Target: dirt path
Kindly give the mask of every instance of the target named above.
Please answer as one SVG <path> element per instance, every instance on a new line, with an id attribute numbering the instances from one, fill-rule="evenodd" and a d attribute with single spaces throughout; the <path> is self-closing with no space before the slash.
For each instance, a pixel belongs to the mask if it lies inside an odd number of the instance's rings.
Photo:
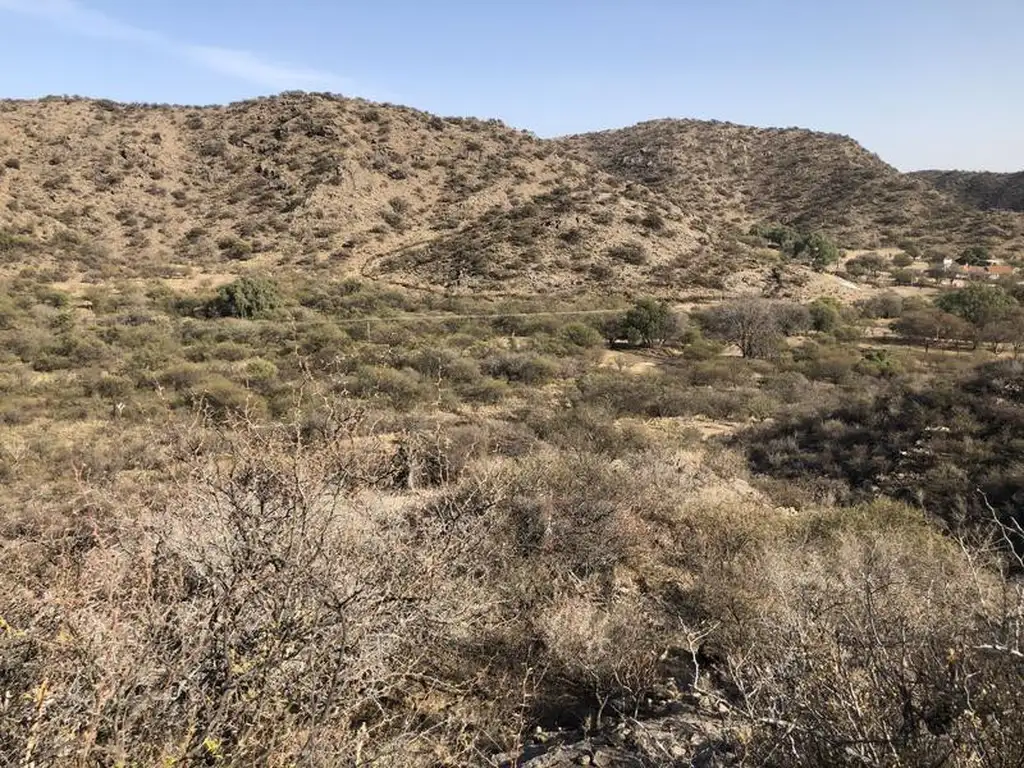
<path id="1" fill-rule="evenodd" d="M 376 320 L 395 321 L 443 321 L 467 319 L 485 319 L 508 318 L 587 316 L 605 315 L 622 313 L 622 309 L 593 309 L 589 310 L 564 310 L 556 311 L 479 313 L 463 314 L 417 314 L 411 313 L 391 315 L 376 315 L 359 318 L 337 320 L 333 322 L 338 325 L 356 325 Z"/>
<path id="2" fill-rule="evenodd" d="M 367 254 L 361 258 L 355 258 L 355 263 L 348 266 L 354 267 L 358 274 L 365 278 L 387 283 L 392 282 L 397 285 L 403 284 L 396 281 L 391 281 L 371 273 L 372 267 L 378 262 L 390 257 L 433 243 L 438 238 L 422 238 L 382 252 Z M 416 288 L 420 290 L 436 290 L 420 287 Z"/>
<path id="3" fill-rule="evenodd" d="M 613 368 L 619 371 L 635 374 L 647 374 L 655 372 L 659 367 L 661 360 L 633 352 L 617 350 L 606 350 L 600 359 L 599 367 L 606 368 Z"/>

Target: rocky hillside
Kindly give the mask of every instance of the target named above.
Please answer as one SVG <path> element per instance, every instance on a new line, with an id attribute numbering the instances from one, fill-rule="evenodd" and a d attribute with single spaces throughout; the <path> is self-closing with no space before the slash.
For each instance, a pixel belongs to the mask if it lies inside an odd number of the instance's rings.
<path id="1" fill-rule="evenodd" d="M 1024 239 L 1024 218 L 1013 214 L 984 214 L 958 203 L 923 180 L 898 171 L 848 137 L 799 129 L 763 129 L 723 123 L 688 120 L 657 120 L 622 129 L 571 137 L 559 141 L 566 152 L 609 173 L 656 190 L 711 227 L 725 233 L 764 221 L 779 221 L 807 230 L 821 229 L 837 237 L 844 246 L 870 248 L 911 239 L 924 247 L 960 246 L 980 242 L 994 249 L 1017 248 Z"/>
<path id="2" fill-rule="evenodd" d="M 695 287 L 722 288 L 728 276 L 773 258 L 745 237 L 753 222 L 779 221 L 831 233 L 846 247 L 868 247 L 910 239 L 932 248 L 978 244 L 1009 252 L 1024 240 L 1024 215 L 971 210 L 917 179 L 900 174 L 847 138 L 796 130 L 767 130 L 693 121 L 659 121 L 616 131 L 547 142 L 496 121 L 438 117 L 412 109 L 324 95 L 288 94 L 221 107 L 199 108 L 137 105 L 69 98 L 0 102 L 0 271 L 10 274 L 30 267 L 47 280 L 68 284 L 123 278 L 221 279 L 241 271 L 299 269 L 331 277 L 362 276 L 418 289 L 497 294 L 626 290 L 670 291 Z"/>
<path id="3" fill-rule="evenodd" d="M 491 120 L 444 119 L 410 109 L 325 96 L 288 95 L 221 107 L 196 109 L 59 99 L 0 103 L 0 251 L 9 266 L 20 268 L 29 263 L 54 272 L 58 278 L 94 281 L 119 276 L 168 277 L 235 271 L 242 265 L 276 269 L 289 265 L 340 272 L 372 274 L 434 287 L 553 289 L 596 283 L 648 283 L 651 270 L 685 257 L 698 247 L 689 219 L 675 204 L 559 154 L 556 146 Z"/>
<path id="4" fill-rule="evenodd" d="M 953 197 L 961 203 L 984 210 L 1004 210 L 1024 212 L 1024 171 L 1016 173 L 999 173 L 930 170 L 911 174 Z"/>

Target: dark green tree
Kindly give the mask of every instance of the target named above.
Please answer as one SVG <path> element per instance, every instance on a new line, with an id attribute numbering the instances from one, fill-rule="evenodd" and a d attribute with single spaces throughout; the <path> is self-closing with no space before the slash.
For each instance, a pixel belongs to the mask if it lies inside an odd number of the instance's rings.
<path id="1" fill-rule="evenodd" d="M 266 315 L 278 306 L 280 299 L 276 284 L 272 281 L 265 278 L 244 276 L 218 289 L 218 294 L 211 304 L 211 314 L 222 317 L 234 317 L 248 319 L 258 318 Z"/>
<path id="2" fill-rule="evenodd" d="M 755 225 L 751 230 L 751 234 L 758 236 L 777 247 L 784 252 L 788 253 L 792 253 L 793 247 L 801 238 L 798 232 L 787 226 L 776 224 L 763 224 Z"/>
<path id="3" fill-rule="evenodd" d="M 991 262 L 991 258 L 988 249 L 982 246 L 970 246 L 963 251 L 957 261 L 958 264 L 965 266 L 988 266 Z"/>
<path id="4" fill-rule="evenodd" d="M 621 319 L 617 332 L 633 345 L 648 347 L 658 346 L 670 340 L 679 331 L 679 320 L 665 302 L 650 298 L 641 298 L 634 305 Z"/>
<path id="5" fill-rule="evenodd" d="M 793 256 L 807 262 L 815 269 L 820 271 L 837 262 L 840 256 L 839 248 L 830 238 L 821 233 L 812 233 L 799 240 L 793 247 Z"/>

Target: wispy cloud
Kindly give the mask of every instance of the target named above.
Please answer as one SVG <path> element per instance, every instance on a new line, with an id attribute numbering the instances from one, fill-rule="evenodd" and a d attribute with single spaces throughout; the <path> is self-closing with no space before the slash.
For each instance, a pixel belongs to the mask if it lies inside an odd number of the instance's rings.
<path id="1" fill-rule="evenodd" d="M 102 12 L 86 7 L 77 0 L 0 0 L 0 11 L 8 11 L 38 18 L 81 35 L 96 38 L 142 45 L 194 63 L 216 73 L 242 80 L 274 90 L 326 90 L 340 92 L 351 92 L 353 85 L 350 80 L 325 71 L 293 66 L 272 61 L 250 51 L 213 46 L 196 45 L 172 39 L 159 32 L 125 23 Z"/>
<path id="2" fill-rule="evenodd" d="M 0 9 L 40 18 L 83 35 L 100 38 L 162 46 L 169 44 L 161 35 L 120 22 L 102 13 L 83 6 L 75 0 L 0 0 Z"/>
<path id="3" fill-rule="evenodd" d="M 248 51 L 219 47 L 184 45 L 177 47 L 177 53 L 213 71 L 269 87 L 277 90 L 300 89 L 309 90 L 350 91 L 353 87 L 351 81 L 324 71 L 290 66 L 269 61 Z"/>

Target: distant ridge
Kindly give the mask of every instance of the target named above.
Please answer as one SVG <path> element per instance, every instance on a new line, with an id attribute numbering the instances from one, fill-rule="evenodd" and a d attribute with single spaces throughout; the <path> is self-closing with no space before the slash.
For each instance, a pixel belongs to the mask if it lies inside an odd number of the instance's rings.
<path id="1" fill-rule="evenodd" d="M 1024 215 L 1015 211 L 986 210 L 937 188 L 928 176 L 902 174 L 846 136 L 795 129 L 767 129 L 696 120 L 657 120 L 622 129 L 546 141 L 495 120 L 438 117 L 416 109 L 321 94 L 288 93 L 219 107 L 144 106 L 69 97 L 0 102 L 0 273 L 15 274 L 28 265 L 56 279 L 98 282 L 111 279 L 233 274 L 254 269 L 314 269 L 329 277 L 362 276 L 427 290 L 509 293 L 684 290 L 689 286 L 720 286 L 733 273 L 765 263 L 766 254 L 747 236 L 754 223 L 777 222 L 830 234 L 848 249 L 912 243 L 923 250 L 955 250 L 978 244 L 1009 258 L 1024 251 Z"/>
<path id="2" fill-rule="evenodd" d="M 1011 173 L 974 172 L 930 170 L 913 173 L 912 176 L 923 180 L 953 197 L 961 203 L 984 210 L 1004 210 L 1024 212 L 1024 171 Z"/>
<path id="3" fill-rule="evenodd" d="M 740 226 L 756 221 L 772 220 L 829 232 L 851 247 L 873 247 L 912 239 L 924 248 L 958 246 L 977 241 L 996 249 L 1018 243 L 1024 233 L 1024 221 L 1017 215 L 985 215 L 933 187 L 927 180 L 901 173 L 847 136 L 790 128 L 757 128 L 718 122 L 687 120 L 655 120 L 628 128 L 568 137 L 559 141 L 568 153 L 607 172 L 649 186 L 689 210 L 699 210 L 703 217 Z"/>

